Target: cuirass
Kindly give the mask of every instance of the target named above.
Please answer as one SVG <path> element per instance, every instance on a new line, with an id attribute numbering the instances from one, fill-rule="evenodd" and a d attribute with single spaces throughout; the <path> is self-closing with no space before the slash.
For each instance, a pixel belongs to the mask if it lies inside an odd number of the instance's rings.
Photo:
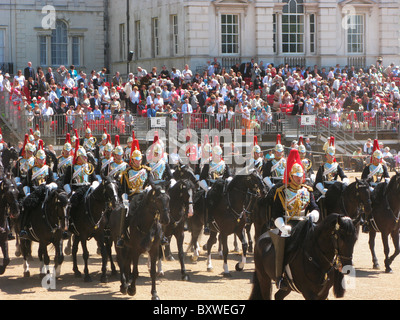
<path id="1" fill-rule="evenodd" d="M 90 183 L 89 178 L 89 173 L 88 175 L 89 169 L 89 168 L 86 163 L 82 165 L 74 165 L 73 170 L 74 168 L 73 179 L 73 183 L 76 184 L 88 184 Z"/>
<path id="2" fill-rule="evenodd" d="M 223 175 L 225 170 L 225 161 L 223 160 L 219 161 L 221 162 L 216 163 L 213 161 L 210 162 L 209 167 L 209 173 L 212 179 L 216 180 L 214 179 L 222 178 Z"/>
<path id="3" fill-rule="evenodd" d="M 139 170 L 136 170 L 132 168 L 128 171 L 128 185 L 131 192 L 132 193 L 138 193 L 142 191 L 143 191 L 143 186 L 148 177 L 148 175 L 147 170 L 143 168 Z"/>
<path id="4" fill-rule="evenodd" d="M 28 158 L 30 159 L 21 158 L 20 161 L 20 172 L 21 176 L 27 176 L 29 169 L 31 169 L 34 165 L 34 158 L 32 157 Z"/>
<path id="5" fill-rule="evenodd" d="M 325 163 L 324 166 L 324 172 L 328 172 L 328 171 L 330 172 L 325 175 L 324 176 L 326 181 L 330 181 L 334 180 L 334 177 L 337 173 L 337 163 L 333 162 L 335 163 L 329 164 L 331 163 Z"/>
<path id="6" fill-rule="evenodd" d="M 66 158 L 62 156 L 58 159 L 58 171 L 60 174 L 64 174 L 66 170 L 72 163 L 73 158 L 74 157 L 70 156 L 67 158 Z"/>
<path id="7" fill-rule="evenodd" d="M 306 187 L 302 187 L 298 190 L 294 190 L 290 188 L 285 188 L 284 192 L 285 192 L 286 209 L 287 208 L 285 219 L 289 219 L 292 217 L 292 219 L 297 219 L 294 217 L 302 217 L 305 215 L 305 211 L 310 201 L 310 192 Z"/>
<path id="8" fill-rule="evenodd" d="M 162 180 L 163 175 L 165 171 L 166 165 L 165 161 L 163 159 L 155 163 L 150 163 L 151 172 L 155 180 Z"/>
<path id="9" fill-rule="evenodd" d="M 46 165 L 45 164 L 42 168 L 36 167 L 36 166 L 32 168 L 32 177 L 34 185 L 38 186 L 42 184 L 45 184 L 48 176 L 49 174 L 49 167 Z"/>
<path id="10" fill-rule="evenodd" d="M 273 159 L 272 162 L 272 168 L 276 167 L 273 171 L 271 168 L 271 173 L 272 177 L 283 177 L 284 175 L 285 170 L 286 166 L 286 159 L 282 158 L 279 160 Z M 278 163 L 279 161 L 279 165 Z"/>
<path id="11" fill-rule="evenodd" d="M 127 168 L 127 163 L 125 162 L 123 162 L 119 164 L 115 162 L 112 162 L 109 167 L 109 175 L 112 174 L 114 176 L 118 175 L 122 172 Z"/>

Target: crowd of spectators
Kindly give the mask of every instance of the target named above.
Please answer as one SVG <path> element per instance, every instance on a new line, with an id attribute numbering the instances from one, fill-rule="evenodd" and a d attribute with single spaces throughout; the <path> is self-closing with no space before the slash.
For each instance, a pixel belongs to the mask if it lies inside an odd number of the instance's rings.
<path id="1" fill-rule="evenodd" d="M 154 66 L 150 72 L 139 66 L 135 73 L 130 73 L 124 80 L 118 71 L 110 77 L 105 67 L 99 72 L 94 70 L 88 75 L 72 66 L 68 68 L 61 66 L 55 70 L 49 67 L 45 70 L 39 67 L 35 70 L 29 61 L 25 70 L 18 70 L 13 79 L 9 74 L 0 74 L 0 90 L 8 92 L 13 105 L 26 115 L 29 126 L 34 127 L 37 123 L 41 123 L 45 136 L 55 127 L 54 119 L 58 118 L 57 127 L 69 131 L 75 128 L 81 130 L 86 122 L 105 121 L 111 123 L 116 130 L 129 130 L 134 125 L 133 121 L 134 117 L 166 117 L 177 120 L 183 129 L 199 125 L 208 128 L 251 128 L 259 131 L 267 125 L 273 125 L 277 114 L 284 113 L 289 116 L 315 114 L 328 121 L 332 127 L 354 129 L 356 122 L 358 131 L 368 127 L 368 121 L 383 112 L 387 115 L 380 124 L 390 129 L 397 128 L 399 120 L 399 95 L 400 75 L 399 67 L 392 64 L 384 68 L 381 60 L 368 68 L 356 70 L 354 66 L 337 66 L 329 68 L 312 67 L 266 64 L 252 60 L 226 69 L 215 58 L 203 68 L 192 71 L 188 64 L 182 69 L 162 67 L 161 72 Z"/>

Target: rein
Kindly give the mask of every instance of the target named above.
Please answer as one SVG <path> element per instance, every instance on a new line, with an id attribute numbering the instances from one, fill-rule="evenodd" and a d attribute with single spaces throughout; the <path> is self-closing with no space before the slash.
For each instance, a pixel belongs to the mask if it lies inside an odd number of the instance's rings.
<path id="1" fill-rule="evenodd" d="M 259 195 L 256 193 L 251 192 L 249 188 L 247 188 L 247 191 L 243 191 L 236 187 L 231 188 L 235 190 L 236 190 L 243 194 L 246 194 L 246 196 L 250 195 L 251 196 L 246 208 L 244 204 L 243 205 L 243 209 L 240 213 L 235 210 L 231 204 L 229 189 L 227 192 L 227 196 L 228 208 L 227 206 L 228 211 L 232 212 L 234 216 L 238 223 L 245 213 L 246 214 L 251 214 L 250 208 L 252 204 L 253 199 Z"/>

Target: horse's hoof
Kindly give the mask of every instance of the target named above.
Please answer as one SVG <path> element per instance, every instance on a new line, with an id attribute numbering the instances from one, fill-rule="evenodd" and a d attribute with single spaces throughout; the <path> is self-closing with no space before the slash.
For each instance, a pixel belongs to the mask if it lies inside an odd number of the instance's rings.
<path id="1" fill-rule="evenodd" d="M 189 275 L 185 274 L 183 275 L 182 276 L 182 280 L 185 281 L 190 281 L 190 279 Z"/>
<path id="2" fill-rule="evenodd" d="M 67 255 L 71 255 L 72 251 L 71 252 L 71 248 L 65 248 L 64 250 L 64 254 Z"/>
<path id="3" fill-rule="evenodd" d="M 393 270 L 389 267 L 388 266 L 385 270 L 385 273 L 389 273 L 389 274 L 393 273 Z"/>
<path id="4" fill-rule="evenodd" d="M 223 273 L 223 277 L 226 278 L 232 278 L 232 277 L 231 273 Z"/>
<path id="5" fill-rule="evenodd" d="M 75 271 L 74 274 L 75 278 L 81 278 L 82 275 L 80 271 Z"/>
<path id="6" fill-rule="evenodd" d="M 374 270 L 379 270 L 380 269 L 380 265 L 378 264 L 374 264 L 373 267 Z"/>
<path id="7" fill-rule="evenodd" d="M 21 255 L 21 251 L 15 251 L 15 253 L 14 253 L 16 257 L 20 257 Z"/>
<path id="8" fill-rule="evenodd" d="M 121 294 L 126 295 L 127 293 L 127 287 L 122 285 L 121 284 L 120 289 Z"/>
<path id="9" fill-rule="evenodd" d="M 168 256 L 164 259 L 167 261 L 175 261 L 174 257 L 171 255 Z"/>
<path id="10" fill-rule="evenodd" d="M 30 276 L 30 272 L 28 271 L 23 273 L 24 278 L 29 278 Z"/>
<path id="11" fill-rule="evenodd" d="M 3 266 L 0 266 L 0 275 L 3 275 L 5 272 L 6 268 L 3 264 Z"/>
<path id="12" fill-rule="evenodd" d="M 197 262 L 198 258 L 198 256 L 194 255 L 191 256 L 191 261 L 193 262 Z"/>
<path id="13" fill-rule="evenodd" d="M 84 282 L 89 283 L 87 282 L 92 282 L 92 280 L 90 276 L 91 275 L 86 275 L 84 278 Z"/>
<path id="14" fill-rule="evenodd" d="M 165 276 L 165 275 L 163 271 L 162 271 L 158 273 L 157 276 L 159 278 L 164 278 Z"/>
<path id="15" fill-rule="evenodd" d="M 244 265 L 240 263 L 237 263 L 235 266 L 235 270 L 238 271 L 243 271 L 244 267 Z"/>
<path id="16" fill-rule="evenodd" d="M 127 291 L 128 295 L 133 296 L 136 294 L 136 288 L 128 287 Z"/>
<path id="17" fill-rule="evenodd" d="M 159 296 L 157 295 L 153 295 L 152 298 L 152 300 L 160 300 Z"/>
<path id="18" fill-rule="evenodd" d="M 113 277 L 118 275 L 118 271 L 115 269 L 114 268 L 111 272 L 111 276 L 113 276 Z"/>
<path id="19" fill-rule="evenodd" d="M 213 271 L 213 267 L 207 267 L 207 272 L 212 272 Z"/>
<path id="20" fill-rule="evenodd" d="M 101 276 L 100 282 L 103 283 L 108 283 L 108 277 L 106 275 L 102 275 L 104 276 Z"/>

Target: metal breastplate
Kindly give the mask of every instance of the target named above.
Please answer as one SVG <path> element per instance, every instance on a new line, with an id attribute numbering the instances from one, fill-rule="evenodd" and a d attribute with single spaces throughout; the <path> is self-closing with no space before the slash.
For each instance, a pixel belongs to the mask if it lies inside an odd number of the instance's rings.
<path id="1" fill-rule="evenodd" d="M 384 170 L 383 171 L 383 166 L 380 164 L 377 166 L 370 164 L 369 169 L 369 174 L 372 175 L 374 182 L 383 174 Z"/>
<path id="2" fill-rule="evenodd" d="M 128 172 L 128 186 L 132 194 L 133 193 L 138 193 L 142 191 L 143 191 L 143 186 L 148 177 L 148 175 L 147 170 L 143 168 L 139 170 L 136 170 L 132 168 Z"/>
<path id="3" fill-rule="evenodd" d="M 213 161 L 210 162 L 209 167 L 210 165 L 209 173 L 212 179 L 222 178 L 223 175 L 225 170 L 225 164 L 224 160 L 219 161 L 221 162 L 216 163 Z"/>
<path id="4" fill-rule="evenodd" d="M 301 161 L 303 165 L 303 166 L 307 173 L 311 168 L 311 161 L 309 159 L 305 158 L 306 159 L 302 159 Z"/>
<path id="5" fill-rule="evenodd" d="M 326 172 L 328 174 L 324 174 L 325 182 L 326 181 L 330 181 L 335 180 L 334 178 L 337 173 L 337 163 L 331 163 L 333 164 L 327 163 L 325 163 L 323 169 L 324 167 L 324 173 Z"/>
<path id="6" fill-rule="evenodd" d="M 163 175 L 165 171 L 166 165 L 165 161 L 163 159 L 155 163 L 150 163 L 151 171 L 152 174 L 155 180 L 162 180 Z"/>
<path id="7" fill-rule="evenodd" d="M 29 169 L 31 169 L 34 165 L 34 158 L 32 157 L 28 158 L 30 159 L 21 158 L 19 162 L 20 162 L 20 167 L 19 165 L 20 173 L 21 177 L 26 177 L 28 173 Z"/>
<path id="8" fill-rule="evenodd" d="M 99 147 L 99 158 L 103 158 L 104 156 L 104 151 L 105 145 L 100 144 Z"/>
<path id="9" fill-rule="evenodd" d="M 58 173 L 61 175 L 65 173 L 67 168 L 71 165 L 72 165 L 72 161 L 73 157 L 71 156 L 67 158 L 66 158 L 62 156 L 59 158 L 58 167 Z"/>
<path id="10" fill-rule="evenodd" d="M 272 177 L 274 177 L 283 178 L 286 166 L 286 159 L 283 158 L 279 160 L 274 159 L 272 160 L 272 164 L 271 173 Z M 273 167 L 276 166 L 276 168 Z M 279 165 L 278 163 L 279 161 Z"/>
<path id="11" fill-rule="evenodd" d="M 131 150 L 132 149 L 128 147 L 125 149 L 124 158 L 124 159 L 129 160 L 130 158 Z"/>
<path id="12" fill-rule="evenodd" d="M 105 167 L 113 162 L 113 158 L 109 158 L 109 159 L 104 158 L 102 159 L 101 160 L 101 169 L 104 169 Z"/>
<path id="13" fill-rule="evenodd" d="M 49 167 L 46 165 L 45 164 L 42 168 L 36 167 L 36 166 L 32 168 L 32 181 L 35 186 L 38 186 L 42 184 L 46 184 L 47 178 L 49 174 Z"/>
<path id="14" fill-rule="evenodd" d="M 73 168 L 74 169 L 73 172 L 72 183 L 75 184 L 82 184 L 86 185 L 90 183 L 89 180 L 89 176 L 87 172 L 89 169 L 86 164 L 82 165 L 74 165 Z"/>
<path id="15" fill-rule="evenodd" d="M 109 171 L 109 175 L 117 176 L 118 175 L 122 172 L 127 168 L 127 164 L 126 162 L 122 162 L 119 164 L 115 162 L 113 162 L 110 164 Z"/>
<path id="16" fill-rule="evenodd" d="M 284 192 L 285 196 L 286 207 L 285 218 L 286 222 L 293 220 L 298 220 L 302 219 L 305 215 L 305 211 L 310 202 L 310 193 L 306 187 L 302 187 L 298 190 L 293 190 L 289 188 L 285 188 Z"/>

